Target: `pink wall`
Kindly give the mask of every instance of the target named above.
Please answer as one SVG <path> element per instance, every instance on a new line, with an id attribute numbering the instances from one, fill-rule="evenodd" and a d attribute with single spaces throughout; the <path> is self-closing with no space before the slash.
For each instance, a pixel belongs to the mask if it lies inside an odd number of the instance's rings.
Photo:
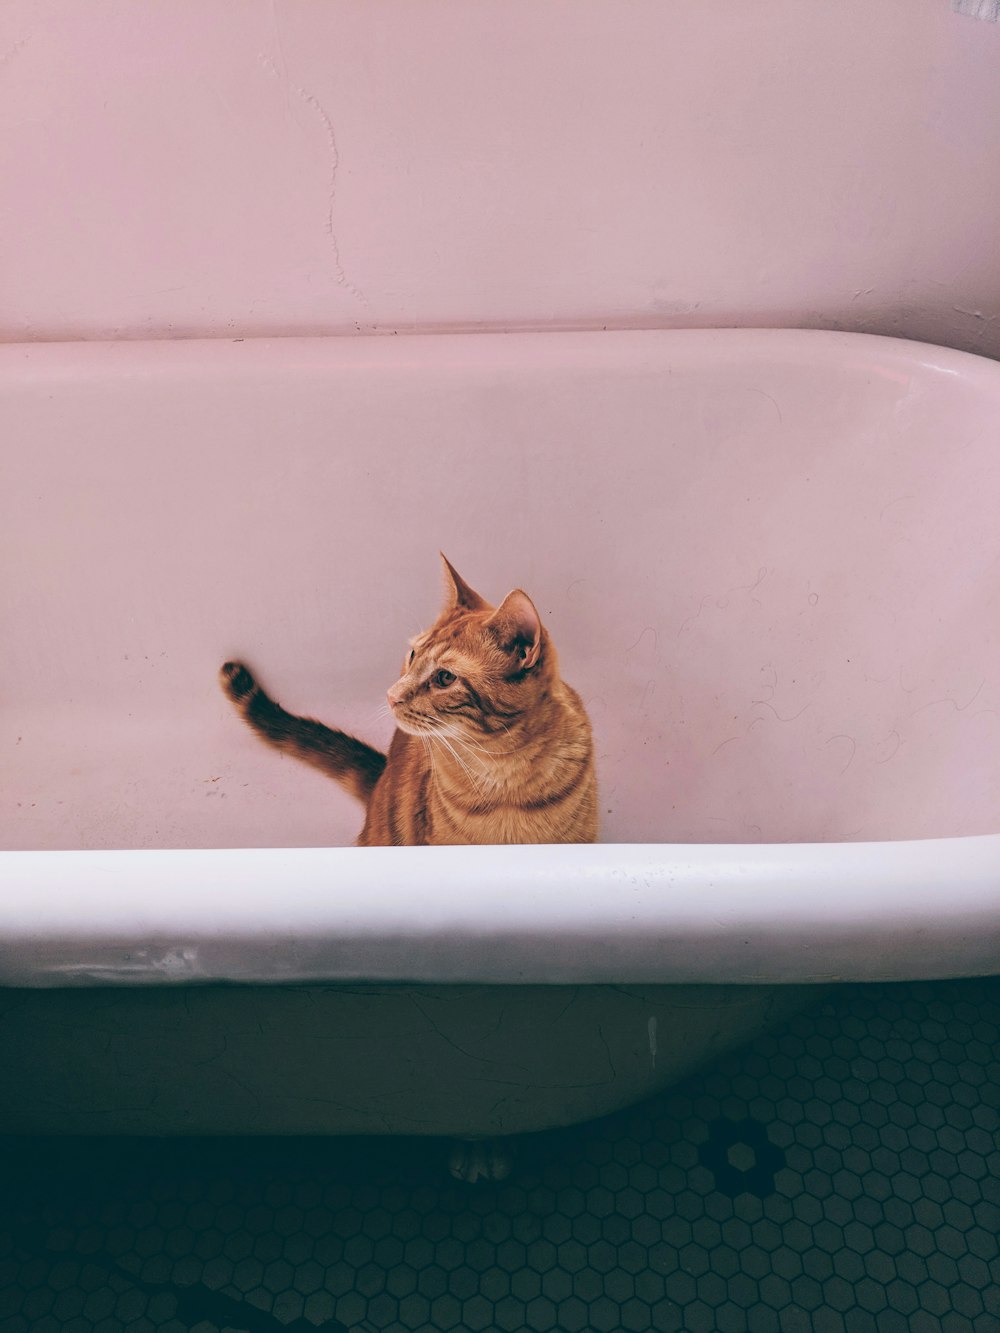
<path id="1" fill-rule="evenodd" d="M 948 0 L 687 0 L 419 0 L 5 0 L 0 22 L 0 338 L 46 339 L 324 332 L 477 324 L 806 325 L 894 333 L 1000 354 L 1000 26 L 954 13 Z"/>

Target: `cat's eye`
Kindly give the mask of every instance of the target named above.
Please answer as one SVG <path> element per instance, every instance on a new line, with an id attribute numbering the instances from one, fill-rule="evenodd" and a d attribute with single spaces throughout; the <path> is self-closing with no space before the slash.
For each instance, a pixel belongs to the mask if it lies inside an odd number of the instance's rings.
<path id="1" fill-rule="evenodd" d="M 408 663 L 412 663 L 415 657 L 415 650 L 411 648 L 410 654 L 409 652 Z"/>
<path id="2" fill-rule="evenodd" d="M 435 673 L 432 679 L 434 684 L 440 688 L 444 688 L 449 686 L 455 681 L 456 677 L 454 674 L 446 670 L 442 669 Z"/>

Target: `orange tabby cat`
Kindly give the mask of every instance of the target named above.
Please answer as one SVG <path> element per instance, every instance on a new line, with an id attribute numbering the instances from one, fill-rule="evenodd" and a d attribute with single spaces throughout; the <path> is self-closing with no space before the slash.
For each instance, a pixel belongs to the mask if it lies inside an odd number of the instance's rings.
<path id="1" fill-rule="evenodd" d="M 432 629 L 414 639 L 399 680 L 388 691 L 389 706 L 397 725 L 387 756 L 350 736 L 312 720 L 291 716 L 265 694 L 245 665 L 231 661 L 221 668 L 222 686 L 247 722 L 265 741 L 322 769 L 368 807 L 358 846 L 403 845 L 593 842 L 597 835 L 597 791 L 590 723 L 578 694 L 560 679 L 555 650 L 531 600 L 520 589 L 510 593 L 497 609 L 489 605 L 445 561 L 449 589 L 446 607 Z"/>

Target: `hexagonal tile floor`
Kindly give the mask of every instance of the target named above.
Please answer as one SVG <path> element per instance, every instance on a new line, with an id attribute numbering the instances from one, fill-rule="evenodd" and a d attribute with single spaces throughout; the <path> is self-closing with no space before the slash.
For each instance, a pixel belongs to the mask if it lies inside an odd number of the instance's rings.
<path id="1" fill-rule="evenodd" d="M 0 1328 L 3 1333 L 269 1333 L 323 1329 L 352 1333 L 497 1330 L 675 1330 L 693 1333 L 996 1333 L 1000 1324 L 1000 979 L 840 990 L 815 1009 L 660 1098 L 598 1123 L 540 1136 L 524 1143 L 513 1177 L 499 1185 L 460 1186 L 445 1177 L 445 1145 L 426 1141 L 333 1140 L 67 1141 L 6 1140 L 1 1164 L 6 1186 L 0 1206 Z"/>

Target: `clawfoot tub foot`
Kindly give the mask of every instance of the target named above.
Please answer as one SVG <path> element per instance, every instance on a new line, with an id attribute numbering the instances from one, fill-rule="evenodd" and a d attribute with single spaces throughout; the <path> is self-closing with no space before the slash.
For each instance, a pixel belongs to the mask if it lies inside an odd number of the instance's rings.
<path id="1" fill-rule="evenodd" d="M 501 1180 L 507 1177 L 511 1171 L 515 1154 L 515 1142 L 510 1138 L 487 1138 L 483 1139 L 457 1139 L 453 1141 L 449 1157 L 449 1171 L 454 1178 L 472 1183 L 482 1180 Z"/>

